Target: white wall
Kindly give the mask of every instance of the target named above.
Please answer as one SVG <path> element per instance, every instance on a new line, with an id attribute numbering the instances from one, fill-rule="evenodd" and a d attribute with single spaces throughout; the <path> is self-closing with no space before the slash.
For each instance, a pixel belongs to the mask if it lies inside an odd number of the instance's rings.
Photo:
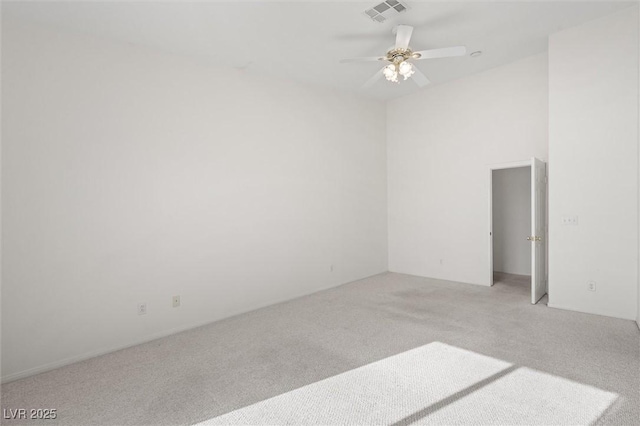
<path id="1" fill-rule="evenodd" d="M 2 349 L 1 351 L 2 343 L 2 317 L 1 312 L 2 300 L 1 296 L 2 294 L 2 266 L 3 262 L 1 236 L 3 234 L 2 229 L 2 196 L 1 198 L 2 190 L 2 133 L 0 130 L 0 379 L 2 376 Z M 0 99 L 3 99 L 2 92 L 2 79 L 0 74 Z M 2 45 L 2 31 L 0 26 L 0 48 Z M 0 4 L 0 24 L 2 21 L 2 7 Z M 0 71 L 2 68 L 2 56 L 0 51 Z M 2 117 L 2 102 L 0 101 L 0 117 Z"/>
<path id="2" fill-rule="evenodd" d="M 637 294 L 638 298 L 636 322 L 640 329 L 640 147 L 638 153 L 638 195 L 638 199 L 639 201 L 638 206 L 639 210 L 638 219 L 639 220 L 638 227 L 639 234 L 638 235 L 639 246 L 638 255 L 638 268 L 639 266 L 638 275 L 638 281 Z M 640 28 L 640 7 L 637 8 L 638 24 Z M 640 111 L 638 111 L 639 115 L 638 123 L 639 131 L 640 136 Z M 638 57 L 640 61 L 640 43 L 638 43 Z M 638 98 L 640 103 L 640 83 L 638 86 Z M 639 81 L 640 79 L 640 69 L 639 71 Z M 639 140 L 639 148 L 640 146 L 640 138 Z M 640 62 L 639 63 L 640 68 Z"/>
<path id="3" fill-rule="evenodd" d="M 493 204 L 492 208 L 493 224 L 493 266 L 494 271 L 523 275 L 531 275 L 531 243 L 525 239 L 531 232 L 531 167 L 520 167 L 518 168 L 501 169 L 493 171 L 492 185 L 493 189 Z"/>
<path id="4" fill-rule="evenodd" d="M 549 306 L 630 319 L 636 319 L 638 298 L 638 14 L 634 9 L 628 9 L 552 35 L 549 41 L 549 100 L 550 126 L 549 221 L 550 241 Z M 578 216 L 578 226 L 562 226 L 562 216 Z M 596 282 L 596 292 L 587 291 L 587 283 L 590 279 Z"/>
<path id="5" fill-rule="evenodd" d="M 388 177 L 389 203 L 389 269 L 393 271 L 423 276 L 487 285 L 491 283 L 489 260 L 489 164 L 525 160 L 533 156 L 543 159 L 547 158 L 548 99 L 547 94 L 547 54 L 541 54 L 475 75 L 424 90 L 414 95 L 391 101 L 387 108 Z"/>
<path id="6" fill-rule="evenodd" d="M 384 104 L 227 69 L 217 69 L 141 48 L 4 22 L 2 46 L 3 97 L 2 218 L 3 229 L 2 374 L 10 379 L 182 329 L 387 271 L 385 113 Z M 148 315 L 137 316 L 137 303 L 148 303 Z M 171 308 L 172 295 L 181 295 L 182 307 Z"/>

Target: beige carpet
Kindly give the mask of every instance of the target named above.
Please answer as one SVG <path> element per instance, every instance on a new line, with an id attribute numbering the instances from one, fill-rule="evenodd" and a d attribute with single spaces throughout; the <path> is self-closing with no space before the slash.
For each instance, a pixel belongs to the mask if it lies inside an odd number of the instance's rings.
<path id="1" fill-rule="evenodd" d="M 529 305 L 529 287 L 503 279 L 490 288 L 389 273 L 380 275 L 114 353 L 2 386 L 2 408 L 57 408 L 58 418 L 45 424 L 92 425 L 235 423 L 307 423 L 448 424 L 637 424 L 640 417 L 640 334 L 634 322 L 547 308 L 544 304 Z M 4 420 L 3 424 L 23 423 Z"/>

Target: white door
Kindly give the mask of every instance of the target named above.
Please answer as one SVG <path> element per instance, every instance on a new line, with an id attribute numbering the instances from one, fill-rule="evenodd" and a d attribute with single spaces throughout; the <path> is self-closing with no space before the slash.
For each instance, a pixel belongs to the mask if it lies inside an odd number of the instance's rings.
<path id="1" fill-rule="evenodd" d="M 536 158 L 532 158 L 531 177 L 532 190 L 531 193 L 532 199 L 531 206 L 532 210 L 531 219 L 531 235 L 528 239 L 532 242 L 532 274 L 531 278 L 532 282 L 532 296 L 531 300 L 532 304 L 536 304 L 547 292 L 546 261 L 546 189 L 547 185 L 546 172 L 546 164 L 542 161 Z"/>

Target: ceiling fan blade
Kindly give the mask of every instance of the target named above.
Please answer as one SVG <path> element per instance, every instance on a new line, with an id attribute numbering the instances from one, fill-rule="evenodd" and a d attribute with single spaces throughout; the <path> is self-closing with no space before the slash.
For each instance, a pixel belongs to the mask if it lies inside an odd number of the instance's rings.
<path id="1" fill-rule="evenodd" d="M 398 48 L 407 49 L 410 41 L 413 30 L 413 26 L 403 25 L 398 25 L 396 35 L 396 43 L 395 48 L 398 49 Z"/>
<path id="2" fill-rule="evenodd" d="M 411 77 L 414 81 L 419 87 L 424 87 L 430 83 L 429 79 L 414 65 L 413 70 L 414 68 L 414 73 Z"/>
<path id="3" fill-rule="evenodd" d="M 451 47 L 425 50 L 414 52 L 413 55 L 414 59 L 429 59 L 451 57 L 460 56 L 464 56 L 466 53 L 466 46 L 454 46 L 456 47 Z"/>
<path id="4" fill-rule="evenodd" d="M 362 86 L 361 90 L 365 90 L 370 88 L 383 76 L 383 72 L 381 71 L 385 68 L 383 68 L 378 71 Z"/>
<path id="5" fill-rule="evenodd" d="M 374 61 L 382 61 L 386 59 L 387 58 L 378 56 L 376 57 L 363 57 L 349 58 L 340 60 L 340 63 L 361 62 Z"/>

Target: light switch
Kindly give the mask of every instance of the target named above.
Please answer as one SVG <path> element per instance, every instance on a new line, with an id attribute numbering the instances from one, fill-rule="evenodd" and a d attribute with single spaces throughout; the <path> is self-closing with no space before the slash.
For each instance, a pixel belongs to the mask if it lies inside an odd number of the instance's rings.
<path id="1" fill-rule="evenodd" d="M 565 226 L 577 226 L 578 224 L 578 216 L 563 216 L 562 219 L 562 225 Z"/>

